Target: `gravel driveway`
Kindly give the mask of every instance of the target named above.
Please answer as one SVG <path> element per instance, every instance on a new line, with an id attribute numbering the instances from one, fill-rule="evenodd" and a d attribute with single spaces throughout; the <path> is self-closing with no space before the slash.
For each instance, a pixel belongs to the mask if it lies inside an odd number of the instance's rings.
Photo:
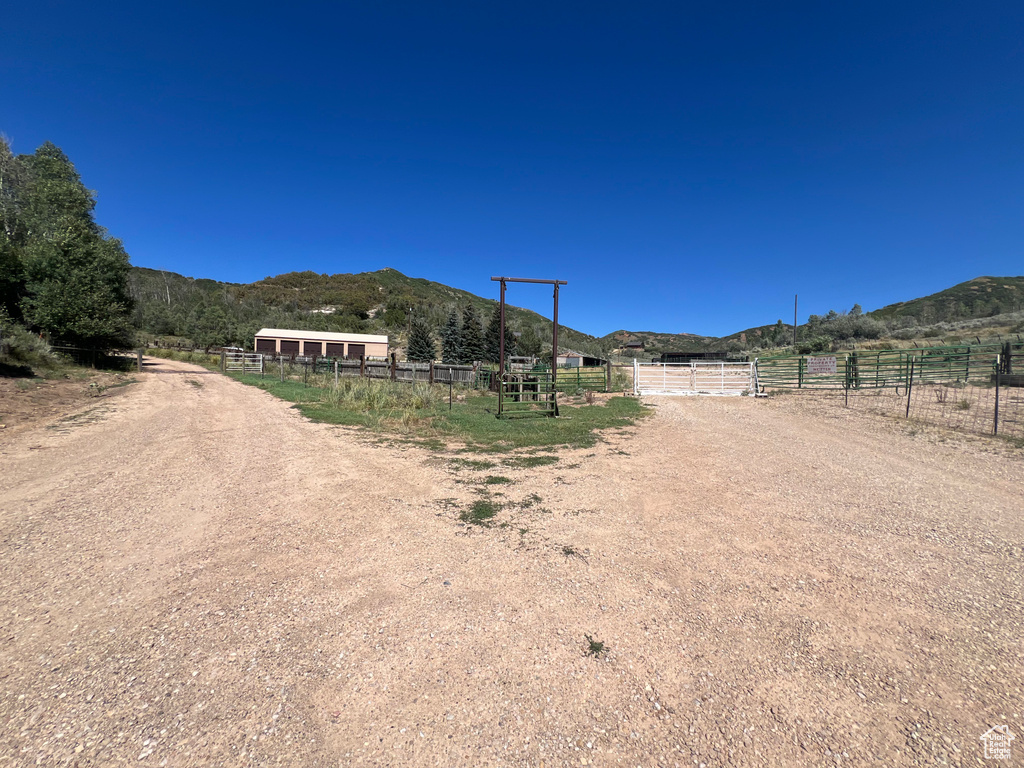
<path id="1" fill-rule="evenodd" d="M 567 451 L 550 467 L 474 469 L 419 448 L 387 445 L 356 431 L 307 422 L 284 402 L 193 365 L 152 359 L 140 382 L 109 404 L 0 439 L 0 765 L 558 766 L 563 765 L 984 765 L 980 735 L 994 725 L 1008 725 L 1024 751 L 1022 670 L 1024 454 L 1002 444 L 910 428 L 900 422 L 789 399 L 659 399 L 652 417 L 589 450 Z M 459 513 L 486 494 L 505 507 L 488 528 L 463 523 Z M 511 485 L 485 485 L 487 476 L 509 476 Z"/>

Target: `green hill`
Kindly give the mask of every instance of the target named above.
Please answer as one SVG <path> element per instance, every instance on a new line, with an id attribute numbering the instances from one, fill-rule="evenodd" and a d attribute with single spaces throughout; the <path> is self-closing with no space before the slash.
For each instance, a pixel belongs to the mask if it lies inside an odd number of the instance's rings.
<path id="1" fill-rule="evenodd" d="M 889 305 L 868 313 L 872 317 L 879 320 L 914 318 L 919 325 L 965 319 L 983 318 L 1024 309 L 1024 277 L 999 277 L 981 276 L 928 296 Z"/>
<path id="2" fill-rule="evenodd" d="M 485 325 L 498 302 L 427 279 L 409 277 L 391 268 L 366 273 L 326 275 L 308 271 L 283 274 L 247 284 L 227 283 L 187 277 L 171 272 L 133 267 L 129 278 L 131 294 L 136 302 L 134 323 L 145 334 L 185 338 L 201 346 L 231 344 L 252 346 L 254 334 L 263 326 L 313 330 L 388 334 L 399 343 L 408 329 L 409 310 L 425 315 L 436 334 L 452 309 L 472 305 Z M 545 342 L 550 339 L 552 322 L 535 312 L 507 304 L 507 320 L 515 332 L 531 332 Z M 599 339 L 560 325 L 560 346 L 600 355 L 603 348 Z"/>
<path id="3" fill-rule="evenodd" d="M 927 296 L 893 304 L 868 312 L 831 312 L 823 316 L 813 315 L 798 328 L 798 347 L 806 351 L 821 351 L 840 343 L 857 340 L 934 338 L 956 333 L 955 329 L 970 329 L 974 332 L 983 327 L 1019 327 L 1021 317 L 1008 314 L 1024 310 L 1024 277 L 998 277 L 982 276 Z M 655 357 L 664 352 L 724 351 L 737 352 L 749 349 L 783 348 L 792 345 L 793 325 L 780 322 L 752 327 L 718 338 L 685 333 L 677 334 L 619 330 L 600 339 L 609 349 L 622 350 L 627 342 L 644 342 L 644 348 L 638 357 Z"/>

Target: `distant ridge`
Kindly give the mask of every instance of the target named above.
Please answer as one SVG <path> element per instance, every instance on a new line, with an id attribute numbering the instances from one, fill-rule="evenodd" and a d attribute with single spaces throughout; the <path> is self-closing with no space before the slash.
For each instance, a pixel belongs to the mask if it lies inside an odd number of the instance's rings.
<path id="1" fill-rule="evenodd" d="M 409 277 L 392 268 L 362 273 L 321 274 L 310 271 L 286 273 L 245 284 L 186 277 L 176 273 L 133 266 L 130 276 L 131 293 L 136 302 L 135 325 L 147 333 L 172 335 L 188 327 L 192 335 L 225 336 L 237 342 L 248 341 L 260 326 L 292 327 L 299 329 L 401 334 L 406 327 L 410 306 L 426 314 L 435 329 L 439 329 L 451 308 L 472 305 L 485 323 L 497 302 L 429 279 Z M 1024 310 L 1024 277 L 981 276 L 926 296 L 889 305 L 863 314 L 888 326 L 913 326 L 989 317 Z M 639 357 L 656 356 L 663 352 L 734 350 L 747 346 L 760 346 L 764 339 L 792 335 L 792 324 L 767 323 L 720 337 L 678 332 L 616 330 L 600 338 L 560 325 L 560 346 L 598 355 L 617 350 Z M 544 341 L 550 340 L 551 320 L 533 311 L 508 305 L 510 322 L 520 331 L 529 328 Z M 802 339 L 813 329 L 804 323 L 799 333 Z"/>

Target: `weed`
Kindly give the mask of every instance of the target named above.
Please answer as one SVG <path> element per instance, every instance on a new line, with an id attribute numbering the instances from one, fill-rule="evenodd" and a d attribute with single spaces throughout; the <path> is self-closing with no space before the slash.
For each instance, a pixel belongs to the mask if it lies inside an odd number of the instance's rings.
<path id="1" fill-rule="evenodd" d="M 21 391 L 26 391 L 33 388 L 33 383 L 29 380 L 23 379 L 19 379 L 16 383 L 16 388 Z"/>
<path id="2" fill-rule="evenodd" d="M 567 558 L 577 558 L 586 562 L 586 557 L 577 549 L 571 545 L 564 545 L 561 549 L 563 555 Z"/>
<path id="3" fill-rule="evenodd" d="M 485 478 L 484 484 L 488 485 L 509 484 L 513 482 L 510 478 L 503 476 L 498 476 L 490 475 Z"/>
<path id="4" fill-rule="evenodd" d="M 463 511 L 460 515 L 460 519 L 463 523 L 488 527 L 493 524 L 492 520 L 500 509 L 499 505 L 488 499 L 481 499 L 473 503 L 469 509 Z"/>
<path id="5" fill-rule="evenodd" d="M 960 399 L 957 403 L 955 407 L 958 410 L 965 411 L 971 409 L 971 404 L 969 400 L 965 399 Z"/>
<path id="6" fill-rule="evenodd" d="M 185 382 L 197 389 L 203 387 L 203 383 L 197 380 L 191 379 L 186 379 Z"/>
<path id="7" fill-rule="evenodd" d="M 527 509 L 533 506 L 538 502 L 542 501 L 541 497 L 535 493 L 530 493 L 520 504 L 521 509 Z"/>
<path id="8" fill-rule="evenodd" d="M 598 657 L 603 654 L 607 653 L 608 649 L 604 642 L 595 640 L 591 635 L 585 634 L 584 636 L 588 643 L 588 647 L 585 655 L 590 656 Z"/>

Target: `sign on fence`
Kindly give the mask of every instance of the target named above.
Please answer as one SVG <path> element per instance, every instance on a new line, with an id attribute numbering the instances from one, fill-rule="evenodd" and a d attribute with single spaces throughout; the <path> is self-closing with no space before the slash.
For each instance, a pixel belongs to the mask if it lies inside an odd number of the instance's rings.
<path id="1" fill-rule="evenodd" d="M 807 365 L 807 374 L 812 376 L 817 375 L 837 374 L 837 358 L 834 356 L 827 357 L 809 357 L 806 359 Z"/>

